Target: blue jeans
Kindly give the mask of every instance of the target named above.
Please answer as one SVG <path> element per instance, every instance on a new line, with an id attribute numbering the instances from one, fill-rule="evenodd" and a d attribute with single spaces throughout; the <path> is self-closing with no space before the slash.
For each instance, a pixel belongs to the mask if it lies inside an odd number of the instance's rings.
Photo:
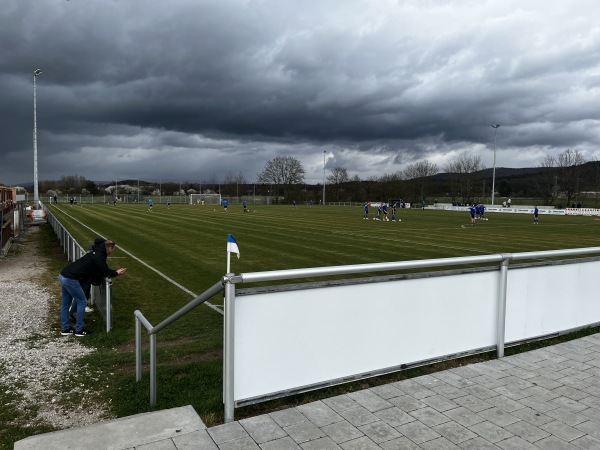
<path id="1" fill-rule="evenodd" d="M 58 280 L 61 285 L 62 298 L 61 315 L 61 324 L 63 330 L 67 330 L 70 328 L 69 315 L 69 309 L 74 299 L 77 306 L 76 331 L 81 331 L 84 327 L 84 322 L 85 308 L 87 305 L 87 299 L 79 281 L 78 280 L 66 278 L 59 274 Z"/>

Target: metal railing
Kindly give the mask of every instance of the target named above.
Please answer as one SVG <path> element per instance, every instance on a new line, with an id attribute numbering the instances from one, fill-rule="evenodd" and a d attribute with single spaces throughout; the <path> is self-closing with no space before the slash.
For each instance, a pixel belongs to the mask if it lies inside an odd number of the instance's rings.
<path id="1" fill-rule="evenodd" d="M 67 230 L 61 222 L 52 214 L 50 210 L 42 204 L 42 208 L 46 211 L 48 224 L 51 225 L 69 262 L 73 262 L 85 255 L 87 252 Z M 107 277 L 102 285 L 98 286 L 92 286 L 91 293 L 90 303 L 97 306 L 105 320 L 107 334 L 112 328 L 112 279 Z"/>
<path id="2" fill-rule="evenodd" d="M 218 282 L 154 327 L 144 316 L 139 310 L 134 311 L 135 321 L 135 344 L 136 366 L 135 372 L 136 382 L 140 382 L 142 375 L 141 325 L 148 331 L 150 341 L 150 364 L 149 368 L 150 372 L 150 405 L 155 407 L 156 401 L 156 337 L 157 333 L 178 319 L 220 292 L 224 290 L 224 286 L 227 282 L 225 277 Z"/>

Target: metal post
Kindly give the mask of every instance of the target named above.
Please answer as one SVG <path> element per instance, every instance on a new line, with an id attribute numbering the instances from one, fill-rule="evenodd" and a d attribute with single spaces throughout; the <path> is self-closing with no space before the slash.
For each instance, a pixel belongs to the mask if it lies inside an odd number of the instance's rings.
<path id="1" fill-rule="evenodd" d="M 494 204 L 495 188 L 495 184 L 496 162 L 496 150 L 497 134 L 497 130 L 500 126 L 500 124 L 492 124 L 494 125 L 490 125 L 494 128 L 495 141 L 494 139 L 493 170 L 492 191 L 492 198 L 491 203 L 493 207 Z"/>
<path id="2" fill-rule="evenodd" d="M 326 182 L 325 173 L 325 161 L 326 151 L 324 151 L 324 155 L 323 174 L 323 197 L 322 201 L 323 207 L 325 204 L 325 180 Z"/>
<path id="3" fill-rule="evenodd" d="M 33 133 L 34 147 L 34 209 L 39 209 L 39 197 L 38 182 L 37 141 L 37 115 L 36 111 L 37 107 L 36 102 L 36 77 L 42 74 L 42 72 L 40 69 L 36 69 L 33 74 L 34 92 L 34 129 Z"/>
<path id="4" fill-rule="evenodd" d="M 499 281 L 497 304 L 497 357 L 501 359 L 504 355 L 505 333 L 506 311 L 507 278 L 508 272 L 508 266 L 512 255 L 504 255 L 500 266 Z"/>
<path id="5" fill-rule="evenodd" d="M 135 376 L 136 382 L 140 382 L 142 375 L 142 367 L 141 360 L 142 356 L 141 345 L 141 325 L 140 320 L 136 314 L 135 319 L 135 355 L 136 361 Z"/>
<path id="6" fill-rule="evenodd" d="M 112 328 L 112 301 L 111 303 L 112 295 L 112 281 L 110 278 L 106 278 L 105 283 L 106 283 L 105 288 L 105 292 L 106 298 L 105 296 L 106 312 L 106 332 L 109 333 Z"/>
<path id="7" fill-rule="evenodd" d="M 234 411 L 235 407 L 234 398 L 234 334 L 235 312 L 235 285 L 230 282 L 230 278 L 234 275 L 229 272 L 225 277 L 224 334 L 224 351 L 223 362 L 224 366 L 223 373 L 223 395 L 225 422 L 234 422 Z"/>
<path id="8" fill-rule="evenodd" d="M 150 334 L 150 404 L 153 408 L 156 404 L 156 334 Z"/>

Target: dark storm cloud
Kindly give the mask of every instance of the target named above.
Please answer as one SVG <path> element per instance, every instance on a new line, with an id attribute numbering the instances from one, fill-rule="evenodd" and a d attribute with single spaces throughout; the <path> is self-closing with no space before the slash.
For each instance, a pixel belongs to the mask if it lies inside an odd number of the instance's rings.
<path id="1" fill-rule="evenodd" d="M 40 162 L 40 180 L 76 173 L 94 179 L 125 177 L 188 179 L 222 178 L 229 172 L 242 171 L 251 182 L 269 159 L 279 155 L 294 155 L 305 165 L 308 181 L 321 181 L 323 167 L 343 166 L 363 178 L 397 171 L 420 159 L 429 159 L 440 167 L 461 151 L 479 152 L 490 162 L 494 139 L 490 123 L 499 123 L 499 164 L 511 167 L 537 164 L 544 157 L 576 146 L 590 158 L 596 155 L 599 137 L 600 31 L 594 20 L 600 9 L 594 2 L 520 2 L 306 1 L 301 4 L 290 0 L 156 1 L 8 0 L 0 12 L 0 131 L 5 138 L 0 154 L 3 159 L 0 182 L 22 182 L 32 179 L 32 78 L 35 67 L 44 69 L 37 83 Z"/>

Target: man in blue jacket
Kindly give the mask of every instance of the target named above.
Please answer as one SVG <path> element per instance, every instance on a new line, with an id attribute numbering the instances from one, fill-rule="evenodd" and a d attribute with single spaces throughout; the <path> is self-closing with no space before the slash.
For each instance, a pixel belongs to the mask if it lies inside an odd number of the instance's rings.
<path id="1" fill-rule="evenodd" d="M 113 253 L 115 246 L 114 241 L 96 238 L 90 252 L 64 268 L 58 278 L 61 288 L 62 298 L 61 315 L 62 335 L 67 336 L 73 334 L 77 336 L 86 336 L 92 332 L 84 326 L 84 318 L 87 301 L 82 285 L 86 283 L 97 284 L 97 280 L 109 277 L 113 278 L 124 273 L 127 269 L 121 268 L 114 270 L 110 269 L 107 264 L 107 256 Z M 76 326 L 74 330 L 70 329 L 69 314 L 69 309 L 73 301 L 77 303 Z"/>

